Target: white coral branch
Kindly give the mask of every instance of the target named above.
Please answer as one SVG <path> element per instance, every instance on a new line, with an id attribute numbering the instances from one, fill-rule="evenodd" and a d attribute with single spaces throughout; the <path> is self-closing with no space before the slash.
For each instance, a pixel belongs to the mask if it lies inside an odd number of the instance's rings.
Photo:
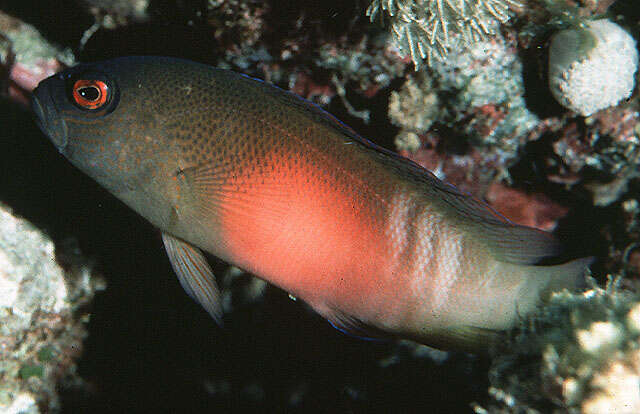
<path id="1" fill-rule="evenodd" d="M 455 46 L 453 39 L 465 44 L 473 43 L 493 34 L 497 25 L 508 21 L 510 7 L 521 6 L 517 0 L 373 0 L 367 9 L 366 14 L 372 22 L 378 19 L 382 20 L 385 13 L 389 16 L 395 42 L 399 49 L 410 54 L 417 71 L 425 58 L 429 64 L 435 58 L 444 59 L 449 49 Z"/>

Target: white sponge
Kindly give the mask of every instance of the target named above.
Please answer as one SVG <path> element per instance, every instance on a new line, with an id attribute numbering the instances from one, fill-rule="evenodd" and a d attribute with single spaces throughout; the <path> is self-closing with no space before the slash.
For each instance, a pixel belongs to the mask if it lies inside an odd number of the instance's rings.
<path id="1" fill-rule="evenodd" d="M 604 19 L 588 22 L 582 27 L 560 31 L 553 36 L 549 52 L 549 84 L 552 94 L 563 106 L 584 116 L 588 116 L 600 110 L 614 105 L 630 96 L 635 84 L 635 74 L 638 64 L 638 54 L 635 41 L 632 36 L 618 25 L 608 20 Z"/>

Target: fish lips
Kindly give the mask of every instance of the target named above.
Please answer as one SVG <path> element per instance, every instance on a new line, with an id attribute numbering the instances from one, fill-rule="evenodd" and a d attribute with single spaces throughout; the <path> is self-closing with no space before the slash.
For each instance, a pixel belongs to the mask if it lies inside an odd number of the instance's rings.
<path id="1" fill-rule="evenodd" d="M 59 75 L 55 75 L 40 82 L 33 92 L 31 103 L 31 107 L 36 117 L 36 122 L 44 134 L 47 135 L 60 152 L 64 151 L 68 143 L 68 131 L 67 126 L 64 120 L 60 115 L 60 111 L 56 102 L 59 99 L 66 99 L 64 88 L 64 79 Z"/>

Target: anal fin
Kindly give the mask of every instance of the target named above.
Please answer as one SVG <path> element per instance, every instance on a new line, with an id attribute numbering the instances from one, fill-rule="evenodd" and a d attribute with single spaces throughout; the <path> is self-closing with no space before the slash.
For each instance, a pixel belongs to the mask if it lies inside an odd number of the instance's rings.
<path id="1" fill-rule="evenodd" d="M 354 317 L 350 316 L 338 311 L 333 311 L 327 319 L 332 326 L 339 331 L 349 336 L 368 341 L 377 341 L 390 339 L 390 335 L 377 328 L 367 324 Z"/>
<path id="2" fill-rule="evenodd" d="M 201 250 L 182 240 L 172 236 L 166 233 L 162 233 L 163 242 L 173 268 L 184 290 L 195 300 L 200 303 L 215 321 L 220 325 L 222 324 L 222 316 L 223 312 L 222 308 L 220 292 L 213 273 Z"/>
<path id="3" fill-rule="evenodd" d="M 494 346 L 504 339 L 505 331 L 466 325 L 461 325 L 457 326 L 450 326 L 435 334 L 432 334 L 427 344 L 436 348 L 446 350 L 453 350 L 472 353 L 486 353 Z"/>

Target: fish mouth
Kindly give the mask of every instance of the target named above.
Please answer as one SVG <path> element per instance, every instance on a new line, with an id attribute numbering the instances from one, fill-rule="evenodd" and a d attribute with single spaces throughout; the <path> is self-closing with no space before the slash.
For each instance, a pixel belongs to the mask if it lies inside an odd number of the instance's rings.
<path id="1" fill-rule="evenodd" d="M 66 123 L 59 115 L 51 92 L 51 82 L 57 79 L 48 78 L 41 82 L 33 92 L 31 103 L 31 107 L 35 115 L 35 119 L 37 124 L 43 133 L 49 137 L 53 144 L 57 147 L 60 152 L 63 152 L 67 145 L 68 141 L 68 133 Z"/>

